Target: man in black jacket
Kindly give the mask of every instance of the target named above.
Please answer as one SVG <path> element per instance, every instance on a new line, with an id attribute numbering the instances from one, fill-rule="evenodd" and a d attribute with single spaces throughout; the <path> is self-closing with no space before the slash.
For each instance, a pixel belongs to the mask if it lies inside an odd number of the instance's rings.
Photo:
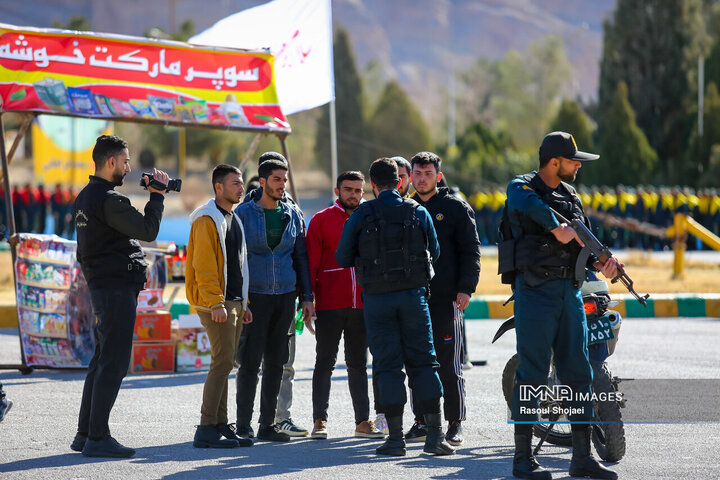
<path id="1" fill-rule="evenodd" d="M 73 215 L 77 230 L 77 257 L 89 287 L 93 309 L 97 319 L 95 330 L 95 353 L 90 363 L 84 387 L 79 415 L 78 431 L 70 448 L 91 457 L 132 457 L 135 451 L 118 443 L 110 434 L 108 423 L 111 410 L 130 362 L 132 340 L 137 308 L 137 297 L 145 282 L 147 264 L 137 239 L 152 242 L 157 236 L 162 215 L 165 189 L 148 186 L 150 198 L 142 214 L 131 205 L 128 198 L 113 189 L 121 185 L 126 174 L 130 172 L 128 146 L 124 140 L 116 136 L 101 135 L 97 140 L 93 152 L 95 175 L 90 175 L 88 185 L 80 192 L 74 204 Z M 165 187 L 169 181 L 165 172 L 154 169 L 152 177 Z"/>
<path id="2" fill-rule="evenodd" d="M 443 386 L 444 410 L 445 418 L 448 422 L 447 442 L 455 446 L 461 445 L 463 441 L 461 422 L 465 420 L 465 384 L 462 372 L 463 354 L 463 310 L 467 307 L 478 282 L 480 270 L 480 245 L 472 208 L 447 188 L 437 186 L 442 177 L 440 170 L 441 160 L 436 154 L 429 152 L 419 152 L 411 160 L 413 185 L 416 191 L 411 197 L 428 210 L 432 218 L 442 254 L 435 264 L 435 275 L 430 284 L 429 306 L 432 324 L 434 345 L 440 366 L 439 373 Z M 414 402 L 416 422 L 406 436 L 407 441 L 425 441 L 426 432 L 422 420 L 424 412 L 417 411 L 417 403 Z"/>

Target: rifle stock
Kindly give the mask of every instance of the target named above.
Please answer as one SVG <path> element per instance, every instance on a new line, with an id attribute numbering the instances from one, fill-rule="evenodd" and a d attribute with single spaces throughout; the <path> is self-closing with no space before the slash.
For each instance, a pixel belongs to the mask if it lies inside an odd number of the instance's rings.
<path id="1" fill-rule="evenodd" d="M 590 254 L 595 255 L 599 262 L 604 265 L 613 255 L 609 248 L 602 244 L 582 221 L 578 219 L 568 220 L 558 212 L 550 207 L 550 209 L 560 222 L 566 223 L 572 227 L 585 245 L 582 250 L 575 267 L 576 277 L 580 276 L 584 277 L 585 266 Z M 647 300 L 650 296 L 647 294 L 641 296 L 635 291 L 633 282 L 618 261 L 618 275 L 611 280 L 611 284 L 620 281 L 626 288 L 643 306 L 647 306 Z"/>

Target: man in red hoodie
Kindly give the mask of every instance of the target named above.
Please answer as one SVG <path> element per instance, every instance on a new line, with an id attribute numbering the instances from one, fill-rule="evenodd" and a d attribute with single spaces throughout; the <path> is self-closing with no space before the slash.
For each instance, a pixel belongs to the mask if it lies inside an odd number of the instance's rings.
<path id="1" fill-rule="evenodd" d="M 337 177 L 335 192 L 338 198 L 334 204 L 314 215 L 309 224 L 306 240 L 312 288 L 315 296 L 316 324 L 316 361 L 313 376 L 312 393 L 314 426 L 310 438 L 323 439 L 328 438 L 327 423 L 331 376 L 335 366 L 341 334 L 345 341 L 345 357 L 348 374 L 348 382 L 354 410 L 356 427 L 354 436 L 369 438 L 383 438 L 384 434 L 369 420 L 368 378 L 366 369 L 367 359 L 367 339 L 362 307 L 361 290 L 357 282 L 354 268 L 340 268 L 335 259 L 335 254 L 345 222 L 358 207 L 363 195 L 364 176 L 359 171 L 345 171 Z M 312 333 L 312 325 L 307 327 Z"/>

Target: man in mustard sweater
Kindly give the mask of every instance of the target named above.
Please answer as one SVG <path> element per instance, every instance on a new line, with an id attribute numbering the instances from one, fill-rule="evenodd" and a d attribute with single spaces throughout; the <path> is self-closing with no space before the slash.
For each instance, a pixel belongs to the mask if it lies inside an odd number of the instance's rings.
<path id="1" fill-rule="evenodd" d="M 188 247 L 186 273 L 186 292 L 189 303 L 194 306 L 207 333 L 211 344 L 211 365 L 204 385 L 200 424 L 196 430 L 193 445 L 198 448 L 228 448 L 253 445 L 252 440 L 239 437 L 228 423 L 227 407 L 228 377 L 231 372 L 243 325 L 252 322 L 252 315 L 247 305 L 249 281 L 245 235 L 241 221 L 233 211 L 235 204 L 239 203 L 244 191 L 241 173 L 235 166 L 219 165 L 213 170 L 212 181 L 215 197 L 194 211 L 190 218 L 192 223 Z"/>

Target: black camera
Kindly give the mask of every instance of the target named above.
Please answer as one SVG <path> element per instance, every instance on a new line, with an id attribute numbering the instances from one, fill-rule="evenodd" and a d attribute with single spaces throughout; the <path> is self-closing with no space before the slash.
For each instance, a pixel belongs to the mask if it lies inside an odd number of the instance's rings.
<path id="1" fill-rule="evenodd" d="M 152 174 L 148 173 L 143 173 L 142 176 L 143 177 L 148 177 L 148 185 L 146 185 L 143 178 L 141 178 L 140 182 L 140 186 L 144 187 L 145 189 L 149 186 L 158 190 L 174 191 L 181 192 L 182 179 L 169 179 L 167 186 L 154 179 Z"/>

